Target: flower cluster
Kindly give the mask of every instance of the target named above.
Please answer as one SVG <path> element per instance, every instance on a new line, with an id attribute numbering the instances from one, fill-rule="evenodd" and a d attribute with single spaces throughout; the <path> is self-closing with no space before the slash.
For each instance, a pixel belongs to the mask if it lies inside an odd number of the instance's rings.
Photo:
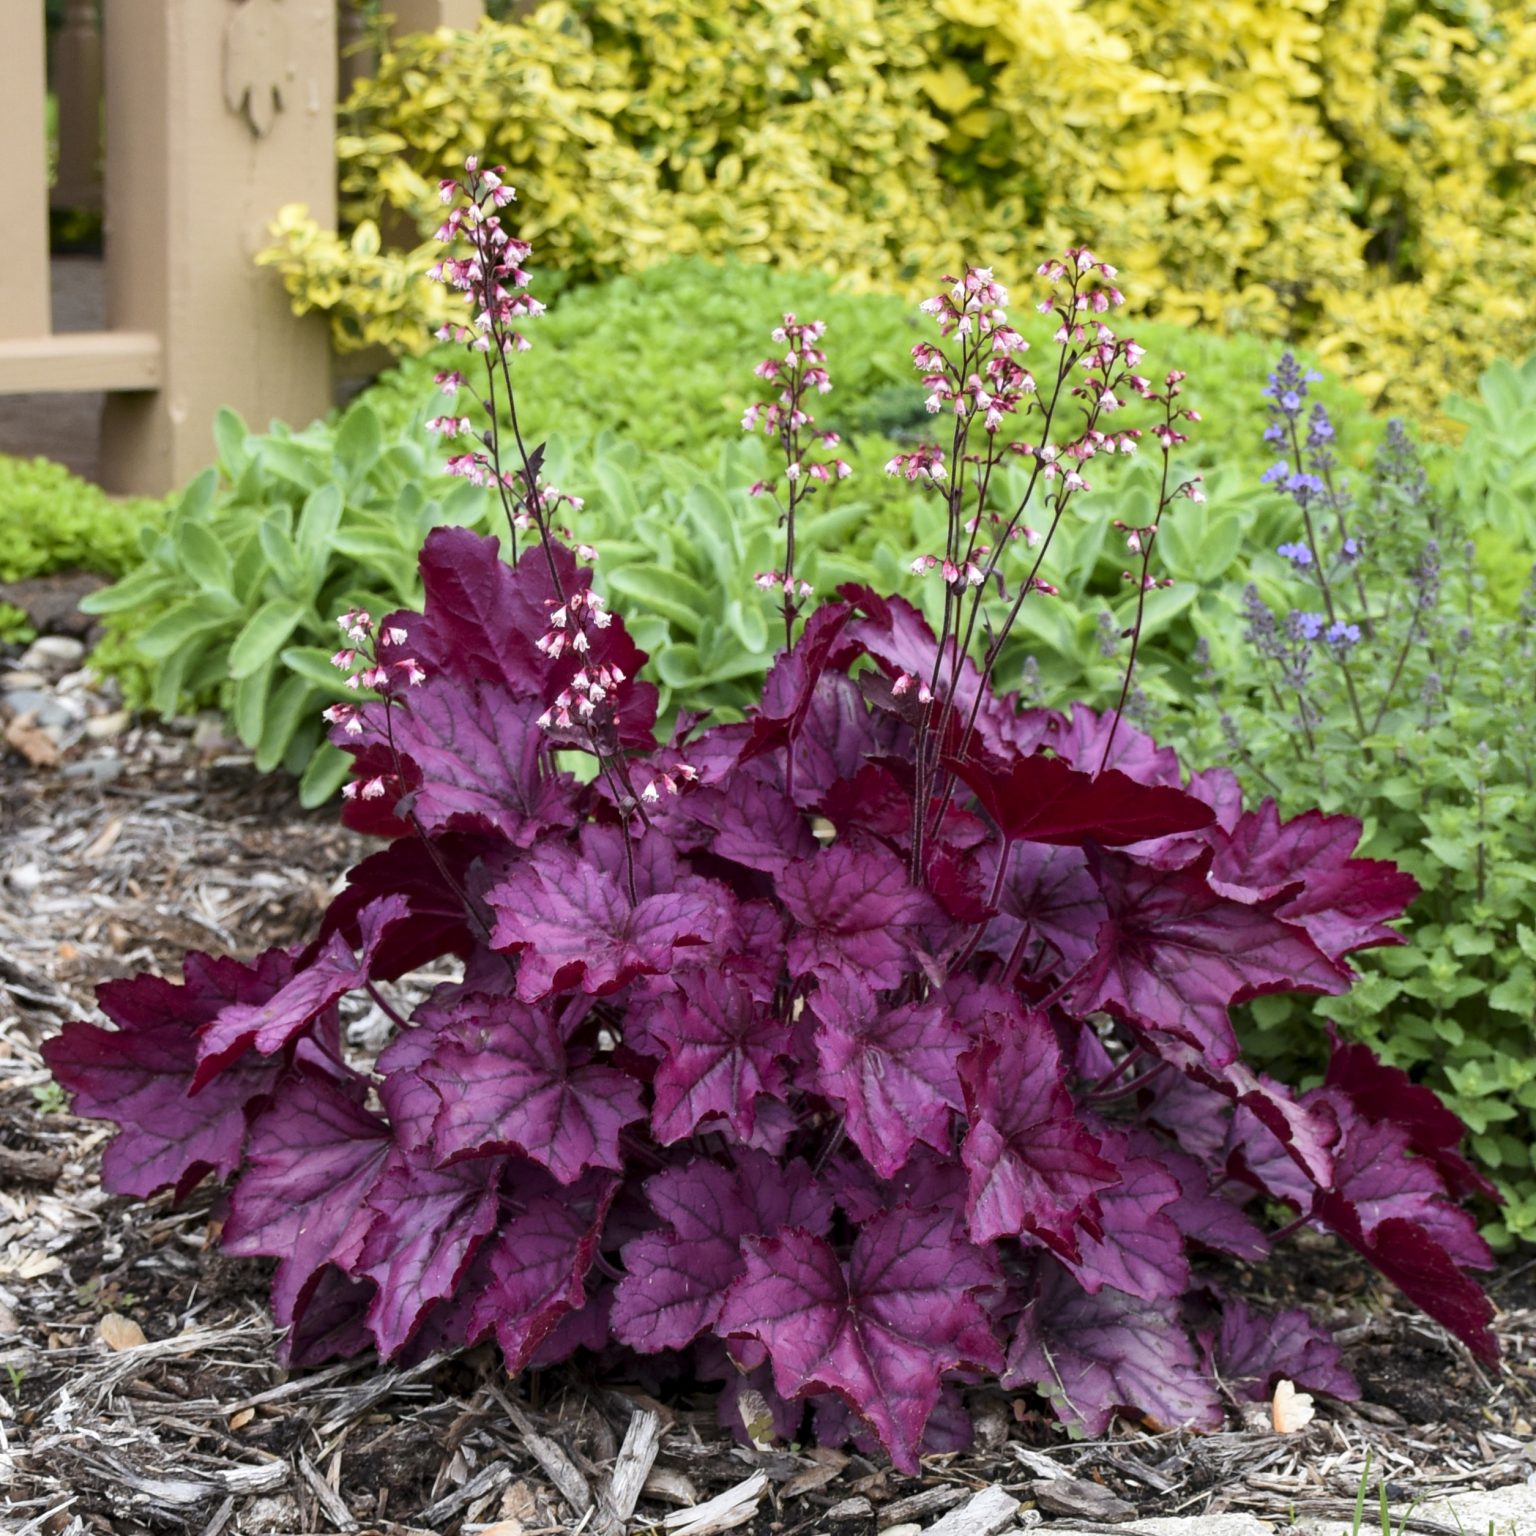
<path id="1" fill-rule="evenodd" d="M 786 533 L 784 568 L 757 574 L 755 581 L 760 590 L 780 592 L 787 644 L 793 637 L 794 622 L 813 588 L 795 573 L 795 521 L 798 508 L 817 486 L 848 478 L 852 468 L 842 457 L 813 457 L 813 448 L 834 449 L 841 445 L 839 433 L 815 430 L 815 419 L 806 406 L 811 393 L 826 394 L 833 388 L 819 343 L 826 330 L 825 321 L 799 321 L 793 313 L 785 313 L 770 339 L 785 351 L 760 362 L 754 370 L 757 377 L 779 388 L 774 401 L 753 403 L 745 409 L 741 423 L 743 431 L 761 431 L 779 446 L 784 459 L 785 497 L 779 504 Z M 777 481 L 771 477 L 752 484 L 750 494 L 778 496 Z"/>

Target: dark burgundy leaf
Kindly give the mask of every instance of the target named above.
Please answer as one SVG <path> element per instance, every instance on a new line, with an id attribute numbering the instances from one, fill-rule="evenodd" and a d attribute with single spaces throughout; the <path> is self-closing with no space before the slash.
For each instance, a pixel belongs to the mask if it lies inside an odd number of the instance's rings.
<path id="1" fill-rule="evenodd" d="M 967 1210 L 971 1240 L 980 1243 L 1029 1232 L 1069 1259 L 1079 1257 L 1078 1232 L 1100 1233 L 1098 1193 L 1120 1182 L 1120 1170 L 1100 1155 L 1101 1143 L 1078 1119 L 1065 1084 L 1065 1070 L 1054 1033 L 1045 1018 L 1028 1013 L 1001 1040 L 984 1040 L 960 1059 L 959 1070 L 971 1125 L 960 1154 L 970 1176 Z"/>
<path id="2" fill-rule="evenodd" d="M 792 975 L 828 978 L 843 975 L 859 976 L 877 989 L 894 988 L 915 964 L 913 949 L 920 930 L 939 921 L 938 910 L 927 893 L 909 884 L 904 867 L 895 854 L 879 846 L 856 848 L 838 843 L 785 869 L 776 879 L 780 899 L 799 926 L 790 936 L 788 958 Z"/>
<path id="3" fill-rule="evenodd" d="M 995 1274 L 981 1252 L 956 1236 L 950 1214 L 899 1209 L 874 1218 L 858 1235 L 846 1270 L 830 1245 L 802 1229 L 789 1228 L 777 1237 L 745 1239 L 746 1269 L 726 1298 L 719 1322 L 721 1332 L 757 1338 L 767 1347 L 778 1391 L 789 1399 L 816 1390 L 836 1392 L 874 1431 L 899 1470 L 914 1476 L 924 1428 L 939 1399 L 942 1373 L 958 1366 L 997 1370 L 1002 1360 L 978 1294 L 996 1284 Z"/>
<path id="4" fill-rule="evenodd" d="M 389 895 L 369 903 L 358 916 L 362 954 L 355 956 L 343 937 L 334 933 L 307 967 L 297 971 L 263 1002 L 240 1001 L 229 1004 L 199 1030 L 198 1057 L 191 1090 L 198 1093 L 228 1066 L 254 1048 L 260 1054 L 273 1056 L 309 1027 L 347 992 L 360 987 L 370 978 L 373 956 L 394 926 L 409 918 L 409 905 L 402 895 Z"/>
<path id="5" fill-rule="evenodd" d="M 1222 1426 L 1221 1405 L 1174 1308 L 1167 1303 L 1145 1301 L 1108 1287 L 1089 1295 L 1060 1266 L 1048 1260 L 1043 1265 L 1038 1294 L 1020 1318 L 1001 1383 L 1006 1387 L 1033 1387 L 1050 1401 L 1060 1420 L 1088 1438 L 1104 1435 L 1115 1412 L 1123 1410 L 1163 1428 L 1189 1426 L 1212 1431 Z"/>
<path id="6" fill-rule="evenodd" d="M 1112 768 L 1101 773 L 1081 771 L 1058 757 L 1035 755 L 1000 764 L 984 759 L 945 759 L 945 766 L 968 785 L 1006 840 L 1079 846 L 1089 839 L 1107 847 L 1199 830 L 1213 822 L 1211 809 L 1176 787 L 1144 785 Z"/>
<path id="7" fill-rule="evenodd" d="M 1493 1200 L 1500 1198 L 1497 1188 L 1455 1150 L 1466 1134 L 1466 1126 L 1428 1088 L 1412 1083 L 1405 1071 L 1381 1062 L 1368 1046 L 1343 1043 L 1332 1025 L 1328 1028 L 1333 1045 L 1324 1085 L 1346 1094 L 1359 1115 L 1372 1122 L 1387 1121 L 1405 1131 L 1411 1150 L 1431 1160 L 1455 1197 L 1474 1195 Z"/>
<path id="8" fill-rule="evenodd" d="M 1071 989 L 1069 1006 L 1079 1015 L 1105 1009 L 1148 1030 L 1166 1032 L 1196 1047 L 1215 1068 L 1234 1063 L 1239 1049 L 1227 1013 L 1229 1005 L 1265 993 L 1284 990 L 1337 993 L 1347 989 L 1348 980 L 1300 929 L 1274 916 L 1274 901 L 1245 905 L 1218 895 L 1208 884 L 1210 853 L 1184 870 L 1147 869 L 1127 855 L 1089 849 L 1088 863 L 1103 895 L 1109 915 L 1098 936 L 1097 955 Z"/>
<path id="9" fill-rule="evenodd" d="M 518 1152 L 545 1167 L 563 1184 L 574 1184 L 588 1168 L 623 1169 L 618 1137 L 624 1127 L 645 1115 L 638 1084 L 625 1072 L 609 1067 L 572 1065 L 555 1019 L 547 1008 L 533 1007 L 503 996 L 489 996 L 461 1003 L 455 1023 L 436 1037 L 430 1059 L 419 1068 L 421 1077 L 436 1090 L 442 1102 L 433 1125 L 433 1147 L 439 1164 L 501 1152 Z"/>
<path id="10" fill-rule="evenodd" d="M 964 1105 L 956 1063 L 969 1042 L 937 1002 L 888 1007 L 858 981 L 841 978 L 823 982 L 809 1002 L 820 1024 L 814 1038 L 820 1064 L 819 1084 L 822 1092 L 843 1108 L 848 1135 L 882 1178 L 898 1172 L 917 1140 L 944 1151 L 949 1145 L 952 1113 Z"/>
<path id="11" fill-rule="evenodd" d="M 431 847 L 417 837 L 401 838 L 362 861 L 349 872 L 347 886 L 327 908 L 318 937 L 301 958 L 303 965 L 314 962 L 332 935 L 338 933 L 353 950 L 364 944 L 359 919 L 365 906 L 388 895 L 400 895 L 408 903 L 409 917 L 391 930 L 388 945 L 374 956 L 370 974 L 372 981 L 391 981 L 449 953 L 467 959 L 481 930 L 473 923 L 464 898 L 470 862 L 488 848 L 485 840 L 448 836 L 434 839 Z"/>
<path id="12" fill-rule="evenodd" d="M 751 738 L 740 755 L 742 763 L 772 748 L 794 743 L 808 714 L 819 683 L 853 611 L 842 603 L 829 603 L 814 610 L 792 648 L 779 654 L 765 679 L 760 704 L 753 717 Z"/>

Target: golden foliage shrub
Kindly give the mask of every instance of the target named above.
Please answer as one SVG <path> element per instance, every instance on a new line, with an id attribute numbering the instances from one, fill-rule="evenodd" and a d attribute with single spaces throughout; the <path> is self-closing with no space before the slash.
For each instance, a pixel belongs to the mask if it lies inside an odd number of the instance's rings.
<path id="1" fill-rule="evenodd" d="M 347 104 L 338 145 L 346 238 L 285 209 L 270 252 L 297 307 L 329 310 L 339 345 L 420 350 L 440 314 L 424 272 L 435 258 L 436 182 L 474 152 L 508 166 L 519 191 L 518 232 L 536 243 L 538 261 L 578 281 L 641 268 L 676 255 L 736 256 L 827 271 L 851 286 L 907 287 L 982 254 L 1016 276 L 1063 243 L 1090 242 L 1133 274 L 1145 308 L 1166 319 L 1309 342 L 1375 399 L 1421 413 L 1474 378 L 1490 349 L 1521 356 L 1536 344 L 1536 0 L 1237 0 L 1197 8 L 1167 0 L 548 0 L 529 20 L 405 39 Z"/>

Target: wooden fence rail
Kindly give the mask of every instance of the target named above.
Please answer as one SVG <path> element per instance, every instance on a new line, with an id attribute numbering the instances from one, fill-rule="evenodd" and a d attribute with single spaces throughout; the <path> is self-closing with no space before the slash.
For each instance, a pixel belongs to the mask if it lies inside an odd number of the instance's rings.
<path id="1" fill-rule="evenodd" d="M 7 48 L 0 56 L 0 163 L 11 222 L 0 277 L 0 394 L 105 391 L 100 466 L 108 489 L 158 494 L 190 479 L 210 458 L 210 423 L 219 405 L 230 405 L 257 424 L 276 418 L 302 425 L 330 408 L 331 382 L 328 330 L 322 316 L 294 317 L 273 275 L 252 265 L 276 210 L 300 201 L 324 224 L 335 219 L 334 130 L 338 83 L 368 64 L 353 49 L 360 35 L 350 1 L 308 0 L 102 0 L 100 28 L 95 0 L 69 0 L 51 58 L 58 115 L 58 172 L 52 196 L 55 206 L 89 206 L 99 196 L 104 209 L 106 330 L 54 335 L 50 320 L 44 6 L 41 0 L 9 0 Z M 477 24 L 482 0 L 393 0 L 397 31 Z"/>

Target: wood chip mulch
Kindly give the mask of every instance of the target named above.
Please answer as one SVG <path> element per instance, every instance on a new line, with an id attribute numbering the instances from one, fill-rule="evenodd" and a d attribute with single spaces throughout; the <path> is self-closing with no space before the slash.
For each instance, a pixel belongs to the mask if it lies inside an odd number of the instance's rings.
<path id="1" fill-rule="evenodd" d="M 738 1447 L 718 1425 L 708 1393 L 657 1401 L 633 1384 L 598 1380 L 573 1368 L 508 1381 L 491 1348 L 398 1369 L 365 1357 L 291 1375 L 276 1368 L 264 1294 L 269 1265 L 225 1258 L 217 1250 L 218 1197 L 201 1191 L 181 1209 L 108 1198 L 97 1184 L 106 1126 L 69 1117 L 42 1066 L 38 1046 L 68 1018 L 90 1016 L 93 984 L 151 966 L 173 973 L 187 947 L 245 954 L 306 936 L 361 844 L 327 816 L 300 813 L 284 786 L 170 732 L 132 730 L 118 743 L 124 769 L 106 783 L 69 779 L 0 757 L 0 1527 L 21 1536 L 339 1532 L 537 1536 L 649 1529 L 701 1536 L 736 1527 L 771 1536 L 868 1536 L 904 1524 L 948 1536 L 987 1536 L 1010 1525 L 1134 1531 L 1136 1517 L 1247 1510 L 1280 1523 L 1309 1514 L 1350 1519 L 1367 1457 L 1394 1497 L 1498 1487 L 1536 1479 L 1536 1259 L 1512 1259 L 1493 1283 L 1506 1362 L 1491 1374 L 1328 1241 L 1305 1239 L 1262 1272 L 1227 1273 L 1257 1304 L 1305 1304 L 1339 1331 L 1366 1398 L 1354 1406 L 1324 1400 L 1311 1426 L 1284 1437 L 1234 1409 L 1229 1433 L 1201 1436 L 1123 1424 L 1105 1441 L 1068 1443 L 1039 1404 L 991 1390 L 971 1394 L 978 1441 L 969 1453 L 930 1457 L 916 1480 L 865 1457 L 820 1449 Z M 348 1020 L 348 1043 L 363 1056 L 379 1044 L 385 1021 L 363 1010 Z M 1414 1517 L 1406 1529 L 1440 1532 L 1437 1522 Z"/>

